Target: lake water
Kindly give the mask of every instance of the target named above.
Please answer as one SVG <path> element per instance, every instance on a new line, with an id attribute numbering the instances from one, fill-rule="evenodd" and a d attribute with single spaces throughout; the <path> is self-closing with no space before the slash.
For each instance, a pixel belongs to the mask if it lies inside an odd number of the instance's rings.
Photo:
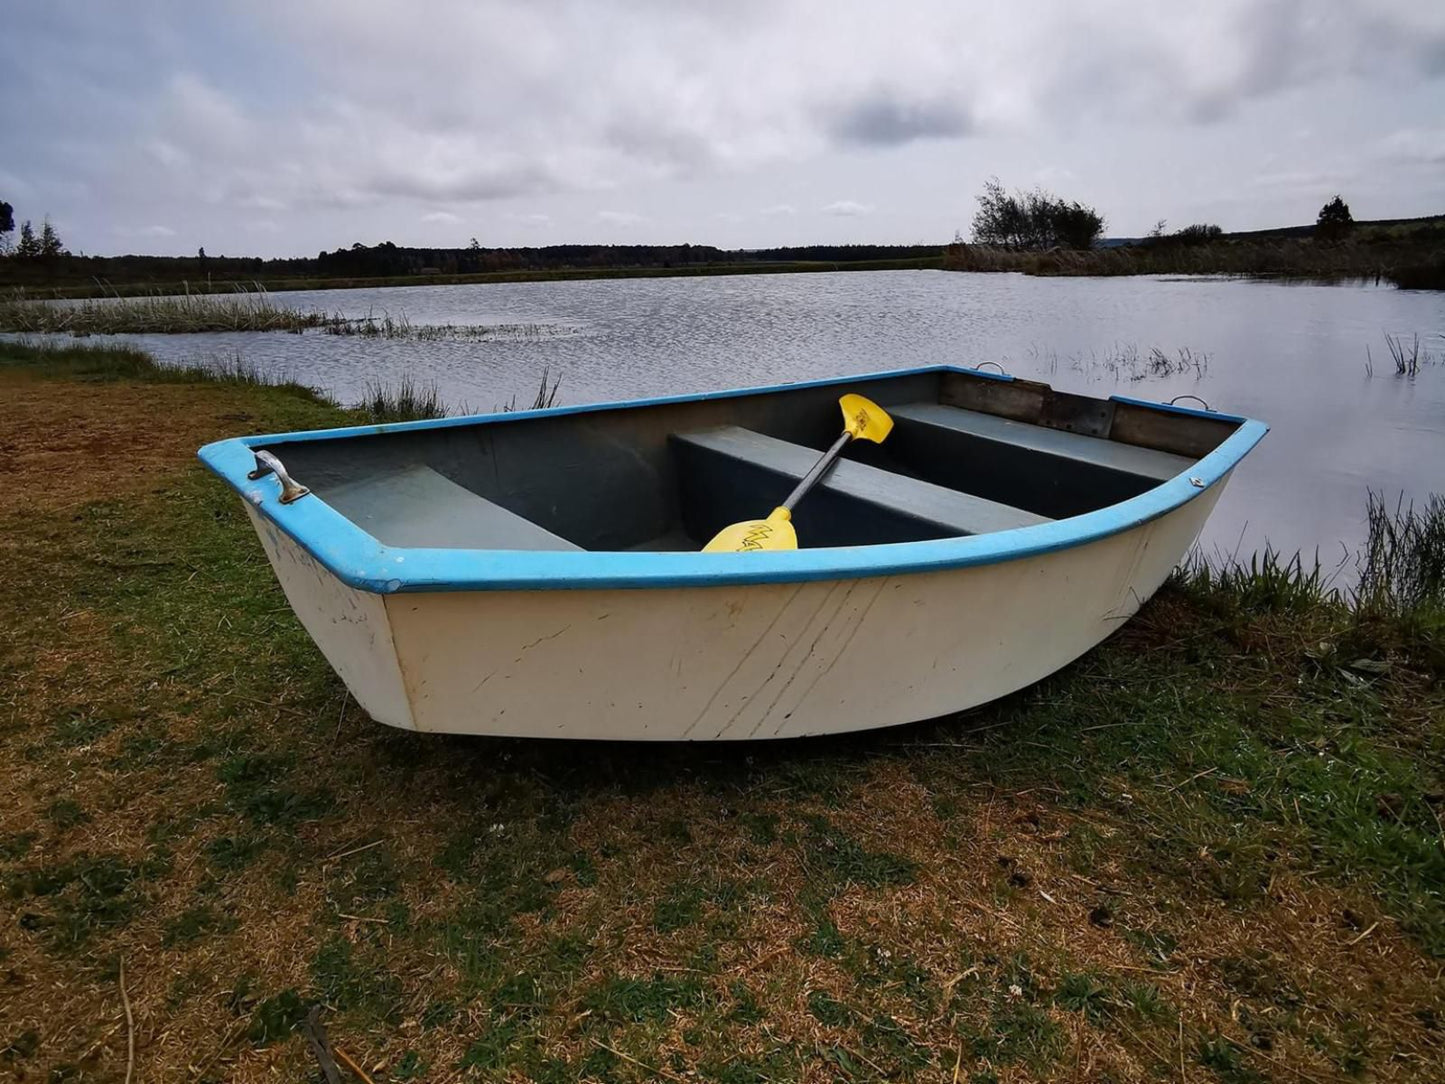
<path id="1" fill-rule="evenodd" d="M 320 333 L 127 337 L 167 361 L 236 353 L 266 369 L 319 387 L 348 402 L 360 398 L 368 381 L 394 381 L 406 373 L 437 384 L 447 403 L 485 411 L 510 401 L 529 402 L 545 368 L 562 381 L 559 402 L 570 404 L 782 382 L 928 364 L 996 362 L 1013 375 L 1045 380 L 1064 390 L 1165 400 L 1184 394 L 1200 396 L 1216 409 L 1264 419 L 1273 431 L 1236 472 L 1201 541 L 1207 552 L 1249 553 L 1268 544 L 1289 554 L 1299 549 L 1331 566 L 1363 539 L 1366 488 L 1416 501 L 1445 488 L 1445 361 L 1428 365 L 1413 379 L 1394 375 L 1383 333 L 1418 335 L 1437 359 L 1445 346 L 1445 294 L 1358 285 L 1311 286 L 1193 278 L 1034 278 L 1017 275 L 912 271 L 468 285 L 277 294 L 285 304 L 358 316 L 404 316 L 414 325 L 538 324 L 553 333 L 500 340 L 406 341 L 333 336 Z M 1208 359 L 1201 369 L 1159 378 L 1128 358 L 1156 347 L 1174 356 L 1181 348 Z M 1366 370 L 1367 346 L 1374 358 L 1373 377 Z"/>

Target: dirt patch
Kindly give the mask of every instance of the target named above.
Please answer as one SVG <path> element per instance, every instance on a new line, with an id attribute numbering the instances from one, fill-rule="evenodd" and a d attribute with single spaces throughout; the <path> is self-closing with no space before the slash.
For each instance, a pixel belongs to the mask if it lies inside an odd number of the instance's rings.
<path id="1" fill-rule="evenodd" d="M 193 463 L 197 448 L 225 433 L 247 433 L 256 427 L 246 399 L 255 392 L 219 384 L 137 383 L 58 381 L 20 370 L 0 369 L 0 396 L 7 404 L 7 417 L 0 444 L 0 515 L 60 509 L 90 501 L 163 488 L 168 475 Z"/>

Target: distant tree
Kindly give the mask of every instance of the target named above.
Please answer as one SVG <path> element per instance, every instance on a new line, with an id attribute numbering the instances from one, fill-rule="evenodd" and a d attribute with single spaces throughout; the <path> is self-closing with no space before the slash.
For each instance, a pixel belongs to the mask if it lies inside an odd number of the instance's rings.
<path id="1" fill-rule="evenodd" d="M 39 242 L 40 249 L 39 255 L 46 258 L 52 258 L 65 254 L 60 238 L 47 217 L 43 220 L 41 236 Z"/>
<path id="2" fill-rule="evenodd" d="M 1222 227 L 1216 224 L 1192 224 L 1176 232 L 1175 236 L 1179 238 L 1186 243 L 1198 243 L 1219 239 L 1223 233 Z"/>
<path id="3" fill-rule="evenodd" d="M 996 177 L 985 184 L 983 193 L 978 197 L 979 208 L 973 220 L 973 235 L 976 243 L 1027 249 L 1047 249 L 1061 246 L 1084 250 L 1091 248 L 1102 233 L 1105 219 L 1093 208 L 1062 199 L 1041 189 L 1026 193 L 1022 192 L 1008 193 Z"/>
<path id="4" fill-rule="evenodd" d="M 1024 211 L 1019 198 L 1008 194 L 996 177 L 986 181 L 983 192 L 978 198 L 979 206 L 973 220 L 973 238 L 975 243 L 1013 247 L 1024 247 L 1026 240 L 1026 225 Z"/>
<path id="5" fill-rule="evenodd" d="M 34 258 L 40 256 L 40 246 L 30 221 L 26 220 L 22 225 L 20 231 L 20 239 L 16 249 L 16 256 L 23 258 Z"/>
<path id="6" fill-rule="evenodd" d="M 1352 230 L 1354 223 L 1349 207 L 1338 193 L 1320 209 L 1317 219 L 1314 236 L 1323 240 L 1336 240 L 1344 237 Z"/>
<path id="7" fill-rule="evenodd" d="M 481 247 L 477 238 L 476 237 L 472 237 L 467 248 L 472 251 L 479 251 Z"/>
<path id="8" fill-rule="evenodd" d="M 1174 232 L 1166 232 L 1166 222 L 1161 219 L 1141 243 L 1148 247 L 1160 247 L 1187 246 L 1204 244 L 1217 239 L 1223 235 L 1222 227 L 1214 224 L 1192 224 Z"/>
<path id="9" fill-rule="evenodd" d="M 0 234 L 12 232 L 15 228 L 15 223 L 13 215 L 13 206 L 7 202 L 0 201 Z"/>
<path id="10" fill-rule="evenodd" d="M 1082 251 L 1091 250 L 1103 231 L 1104 219 L 1092 208 L 1084 206 L 1075 201 L 1065 205 L 1060 199 L 1047 208 L 1048 219 L 1055 244 Z"/>
<path id="11" fill-rule="evenodd" d="M 201 261 L 205 261 L 207 257 L 205 250 L 203 246 L 198 248 L 198 259 Z"/>

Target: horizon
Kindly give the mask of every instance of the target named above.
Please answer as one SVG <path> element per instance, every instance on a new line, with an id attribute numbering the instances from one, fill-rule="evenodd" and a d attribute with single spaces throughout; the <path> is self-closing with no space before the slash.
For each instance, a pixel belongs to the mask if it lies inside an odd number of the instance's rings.
<path id="1" fill-rule="evenodd" d="M 0 135 L 0 199 L 12 203 L 17 223 L 49 218 L 70 250 L 109 255 L 193 256 L 197 250 L 300 259 L 360 242 L 415 248 L 532 248 L 553 245 L 710 245 L 726 251 L 836 244 L 939 245 L 968 230 L 983 181 L 996 175 L 1008 189 L 1040 187 L 1099 209 L 1109 238 L 1141 237 L 1161 218 L 1174 227 L 1209 221 L 1232 233 L 1305 224 L 1337 192 L 1360 220 L 1422 217 L 1445 210 L 1445 7 L 1426 1 L 1223 4 L 1183 15 L 1127 0 L 1084 13 L 1060 2 L 1018 12 L 923 3 L 882 15 L 869 6 L 807 2 L 708 9 L 568 3 L 545 9 L 514 3 L 429 6 L 423 14 L 384 2 L 192 6 L 149 0 L 114 10 L 67 1 L 17 6 L 0 47 L 0 83 L 14 115 Z"/>
<path id="2" fill-rule="evenodd" d="M 892 248 L 938 248 L 942 250 L 956 241 L 951 238 L 945 241 L 863 242 L 854 241 L 786 242 L 768 245 L 729 247 L 696 241 L 663 241 L 649 242 L 627 241 L 598 242 L 566 240 L 532 244 L 508 245 L 479 245 L 482 251 L 533 250 L 566 247 L 589 249 L 638 247 L 643 248 L 711 248 L 726 254 L 829 247 Z M 149 258 L 168 259 L 195 259 L 198 252 L 152 253 L 127 252 L 118 253 L 69 252 L 74 257 L 103 259 Z M 206 252 L 204 258 L 217 260 L 260 259 L 267 261 L 314 260 L 317 254 L 261 255 L 254 253 Z M 1445 218 L 1443 212 L 1409 217 L 1387 216 L 1377 219 L 1355 219 L 1357 226 L 1431 220 Z M 1316 223 L 1308 221 L 1264 227 L 1256 230 L 1238 231 L 1225 230 L 1222 238 L 1251 233 L 1311 229 Z M 399 249 L 449 251 L 467 251 L 471 238 L 464 244 L 395 245 Z M 1145 239 L 1148 234 L 1124 235 L 1105 233 L 1095 241 L 1096 247 L 1110 243 L 1135 242 Z M 317 250 L 322 255 L 348 250 L 352 244 Z M 375 248 L 387 244 L 389 239 L 371 242 L 352 242 L 367 248 Z"/>

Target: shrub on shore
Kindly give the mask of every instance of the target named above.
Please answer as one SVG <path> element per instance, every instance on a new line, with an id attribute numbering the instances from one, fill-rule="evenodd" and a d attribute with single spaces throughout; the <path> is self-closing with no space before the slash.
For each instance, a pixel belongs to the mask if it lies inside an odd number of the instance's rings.
<path id="1" fill-rule="evenodd" d="M 1427 250 L 1409 242 L 1355 237 L 1331 245 L 1317 245 L 1307 238 L 1282 237 L 1253 240 L 1224 239 L 1183 244 L 1134 244 L 1084 251 L 1056 248 L 1045 251 L 1031 251 L 957 242 L 945 249 L 944 269 L 960 271 L 1011 271 L 1044 276 L 1117 276 L 1159 274 L 1198 275 L 1211 274 L 1318 281 L 1371 280 L 1414 288 L 1439 288 L 1445 281 L 1445 267 L 1422 260 Z"/>

